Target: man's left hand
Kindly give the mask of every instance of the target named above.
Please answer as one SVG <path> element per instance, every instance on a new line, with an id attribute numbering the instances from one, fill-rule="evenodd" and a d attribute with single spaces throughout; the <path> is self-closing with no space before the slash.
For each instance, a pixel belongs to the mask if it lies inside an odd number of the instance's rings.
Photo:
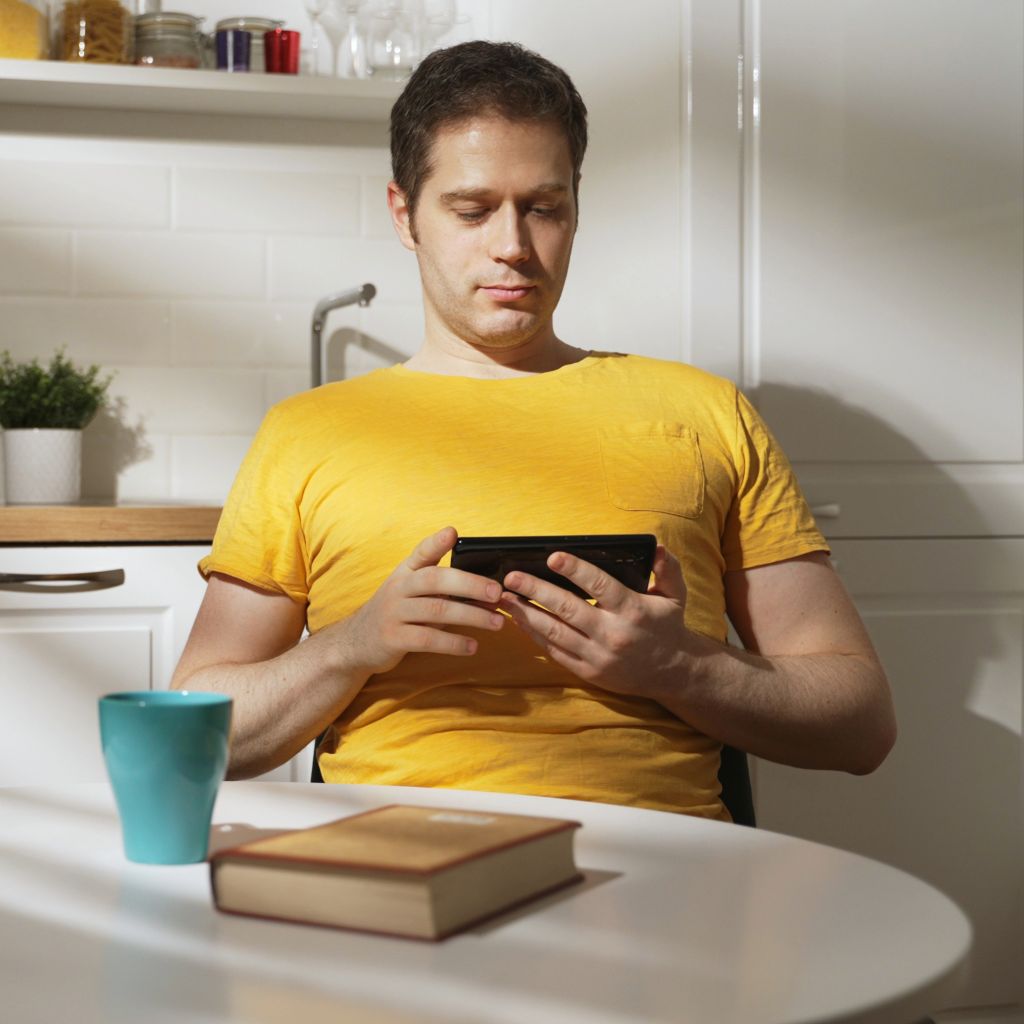
<path id="1" fill-rule="evenodd" d="M 499 605 L 550 658 L 585 681 L 614 692 L 650 696 L 655 680 L 666 672 L 679 673 L 696 638 L 684 625 L 686 587 L 679 561 L 659 543 L 653 567 L 654 580 L 645 594 L 637 593 L 592 564 L 562 551 L 550 555 L 547 564 L 552 570 L 568 578 L 593 598 L 593 604 L 555 585 L 519 571 L 510 572 L 504 579 L 505 590 Z"/>

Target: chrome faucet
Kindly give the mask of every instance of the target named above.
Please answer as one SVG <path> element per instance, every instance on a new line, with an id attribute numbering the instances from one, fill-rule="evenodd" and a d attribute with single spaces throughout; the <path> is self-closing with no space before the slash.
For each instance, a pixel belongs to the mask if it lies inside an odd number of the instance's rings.
<path id="1" fill-rule="evenodd" d="M 361 306 L 368 306 L 376 294 L 376 289 L 373 284 L 367 283 L 359 287 L 332 294 L 320 300 L 316 305 L 313 312 L 311 346 L 312 387 L 319 387 L 323 382 L 324 374 L 322 344 L 322 331 L 328 313 L 332 310 L 356 303 Z"/>

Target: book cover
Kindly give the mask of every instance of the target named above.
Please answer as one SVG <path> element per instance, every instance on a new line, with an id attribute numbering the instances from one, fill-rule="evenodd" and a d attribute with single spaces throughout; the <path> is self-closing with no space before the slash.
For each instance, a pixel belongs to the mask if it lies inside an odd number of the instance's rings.
<path id="1" fill-rule="evenodd" d="M 316 826 L 255 841 L 215 853 L 210 860 L 213 895 L 217 908 L 225 912 L 437 940 L 580 878 L 573 856 L 573 839 L 578 821 L 448 808 L 391 805 Z"/>

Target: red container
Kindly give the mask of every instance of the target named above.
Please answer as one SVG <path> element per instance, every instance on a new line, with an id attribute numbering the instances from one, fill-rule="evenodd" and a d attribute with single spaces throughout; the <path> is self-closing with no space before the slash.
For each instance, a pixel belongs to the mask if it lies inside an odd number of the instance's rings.
<path id="1" fill-rule="evenodd" d="M 267 73 L 298 74 L 300 50 L 300 31 L 276 29 L 264 33 L 264 44 L 265 66 Z"/>

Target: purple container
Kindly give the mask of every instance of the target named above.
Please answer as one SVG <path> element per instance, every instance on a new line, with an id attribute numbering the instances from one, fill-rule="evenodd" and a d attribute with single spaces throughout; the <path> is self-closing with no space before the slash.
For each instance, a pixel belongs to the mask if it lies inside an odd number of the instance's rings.
<path id="1" fill-rule="evenodd" d="M 216 43 L 217 69 L 232 72 L 248 72 L 250 68 L 251 35 L 249 31 L 234 29 L 221 29 L 216 31 Z"/>

